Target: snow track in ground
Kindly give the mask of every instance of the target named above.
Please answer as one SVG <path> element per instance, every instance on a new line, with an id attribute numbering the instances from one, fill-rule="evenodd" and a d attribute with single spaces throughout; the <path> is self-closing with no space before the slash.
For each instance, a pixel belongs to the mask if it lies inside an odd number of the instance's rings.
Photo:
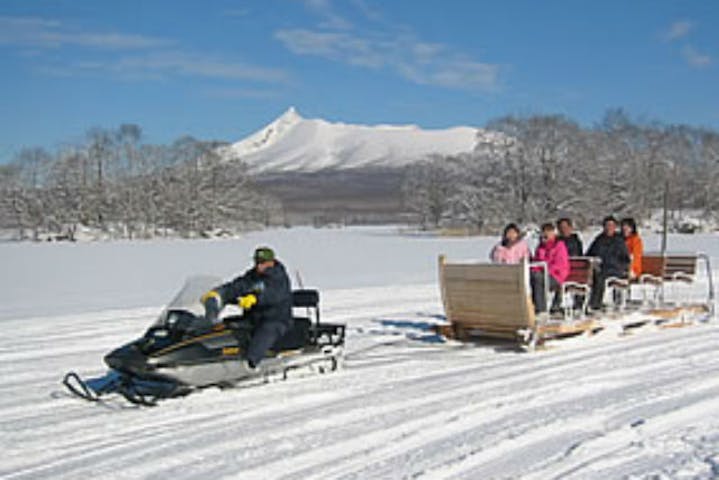
<path id="1" fill-rule="evenodd" d="M 435 285 L 326 291 L 324 318 L 349 322 L 346 369 L 336 374 L 287 380 L 253 388 L 209 389 L 181 399 L 166 401 L 156 408 L 128 408 L 119 401 L 97 406 L 66 396 L 58 383 L 64 371 L 76 369 L 89 376 L 103 372 L 101 358 L 106 351 L 140 334 L 156 315 L 158 309 L 141 309 L 39 319 L 6 319 L 0 353 L 0 450 L 1 479 L 97 478 L 249 479 L 364 478 L 582 478 L 717 478 L 719 471 L 719 413 L 719 326 L 715 323 L 662 331 L 646 329 L 624 337 L 609 334 L 558 342 L 532 355 L 499 345 L 481 346 L 439 342 L 429 329 L 440 310 Z"/>

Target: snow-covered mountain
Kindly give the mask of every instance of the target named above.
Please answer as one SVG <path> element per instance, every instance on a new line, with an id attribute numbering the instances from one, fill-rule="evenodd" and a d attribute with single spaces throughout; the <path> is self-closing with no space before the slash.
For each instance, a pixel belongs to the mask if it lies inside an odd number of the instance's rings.
<path id="1" fill-rule="evenodd" d="M 240 159 L 250 165 L 253 173 L 314 172 L 322 170 L 338 170 L 367 167 L 400 167 L 423 159 L 432 154 L 446 155 L 472 151 L 479 140 L 490 141 L 499 134 L 465 126 L 439 130 L 425 130 L 413 125 L 382 125 L 370 126 L 328 122 L 321 119 L 305 119 L 292 106 L 277 119 L 259 131 L 242 140 L 222 149 L 221 153 L 227 160 Z"/>

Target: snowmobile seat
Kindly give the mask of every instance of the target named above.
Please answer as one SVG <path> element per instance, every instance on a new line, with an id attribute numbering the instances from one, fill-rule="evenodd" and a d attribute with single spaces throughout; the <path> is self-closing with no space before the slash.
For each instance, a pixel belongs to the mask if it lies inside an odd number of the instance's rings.
<path id="1" fill-rule="evenodd" d="M 273 346 L 271 350 L 275 352 L 279 352 L 287 350 L 295 350 L 303 348 L 307 345 L 310 333 L 311 322 L 308 318 L 294 317 L 293 320 L 293 327 L 282 336 Z"/>
<path id="2" fill-rule="evenodd" d="M 304 308 L 317 308 L 319 305 L 319 293 L 317 290 L 309 289 L 302 289 L 300 290 L 294 290 L 292 293 L 292 301 L 293 307 Z"/>
<path id="3" fill-rule="evenodd" d="M 294 317 L 295 323 L 299 320 L 311 321 L 308 335 L 308 343 L 316 347 L 329 346 L 340 346 L 344 345 L 346 326 L 343 324 L 321 322 L 319 304 L 320 299 L 318 291 L 313 289 L 303 289 L 293 291 L 293 307 L 300 309 L 306 309 L 307 317 Z"/>

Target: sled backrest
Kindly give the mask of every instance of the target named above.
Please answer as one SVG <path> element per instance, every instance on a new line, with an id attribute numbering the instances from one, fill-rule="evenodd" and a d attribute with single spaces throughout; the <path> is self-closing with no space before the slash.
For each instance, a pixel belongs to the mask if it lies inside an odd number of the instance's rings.
<path id="1" fill-rule="evenodd" d="M 664 275 L 665 257 L 660 254 L 656 255 L 652 254 L 645 254 L 642 258 L 642 275 L 650 275 L 657 278 L 661 279 Z"/>
<path id="2" fill-rule="evenodd" d="M 292 291 L 292 308 L 305 309 L 307 317 L 295 316 L 293 311 L 293 318 L 296 324 L 299 321 L 305 321 L 316 324 L 309 334 L 312 341 L 314 341 L 320 324 L 320 311 L 319 306 L 320 298 L 318 290 L 310 289 L 301 289 Z"/>
<path id="3" fill-rule="evenodd" d="M 570 265 L 570 269 L 569 274 L 565 282 L 570 282 L 581 285 L 591 286 L 593 282 L 593 273 L 595 266 L 596 259 L 592 257 L 576 256 L 569 259 Z"/>
<path id="4" fill-rule="evenodd" d="M 668 281 L 679 279 L 686 280 L 696 275 L 698 255 L 689 253 L 677 254 L 645 253 L 642 258 L 642 274 L 649 275 Z"/>
<path id="5" fill-rule="evenodd" d="M 440 288 L 447 318 L 456 329 L 471 330 L 479 330 L 487 335 L 511 338 L 516 338 L 517 331 L 534 327 L 535 321 L 534 309 L 529 294 L 529 266 L 525 263 L 515 265 L 480 263 L 448 263 L 443 255 L 439 257 Z"/>
<path id="6" fill-rule="evenodd" d="M 672 254 L 666 257 L 665 272 L 665 278 L 675 278 L 680 274 L 688 277 L 692 277 L 696 274 L 697 256 L 690 254 Z"/>

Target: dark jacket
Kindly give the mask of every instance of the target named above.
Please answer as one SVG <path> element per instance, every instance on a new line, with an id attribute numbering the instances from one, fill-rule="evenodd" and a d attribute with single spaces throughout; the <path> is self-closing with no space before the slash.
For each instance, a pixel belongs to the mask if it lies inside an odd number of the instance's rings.
<path id="1" fill-rule="evenodd" d="M 569 256 L 582 256 L 583 252 L 583 245 L 581 240 L 576 233 L 572 233 L 569 237 L 559 237 L 560 240 L 563 241 L 567 249 Z"/>
<path id="2" fill-rule="evenodd" d="M 250 294 L 256 295 L 258 302 L 250 311 L 253 320 L 265 323 L 279 323 L 290 326 L 292 322 L 292 296 L 289 278 L 284 267 L 280 262 L 276 261 L 275 265 L 260 275 L 254 267 L 233 280 L 214 289 L 220 295 L 223 305 L 237 302 L 238 298 Z"/>
<path id="3" fill-rule="evenodd" d="M 601 234 L 595 238 L 587 252 L 587 256 L 599 257 L 601 260 L 600 270 L 604 276 L 613 276 L 626 277 L 628 274 L 630 259 L 628 251 L 622 235 L 617 233 L 613 236 L 608 236 L 604 233 Z"/>

